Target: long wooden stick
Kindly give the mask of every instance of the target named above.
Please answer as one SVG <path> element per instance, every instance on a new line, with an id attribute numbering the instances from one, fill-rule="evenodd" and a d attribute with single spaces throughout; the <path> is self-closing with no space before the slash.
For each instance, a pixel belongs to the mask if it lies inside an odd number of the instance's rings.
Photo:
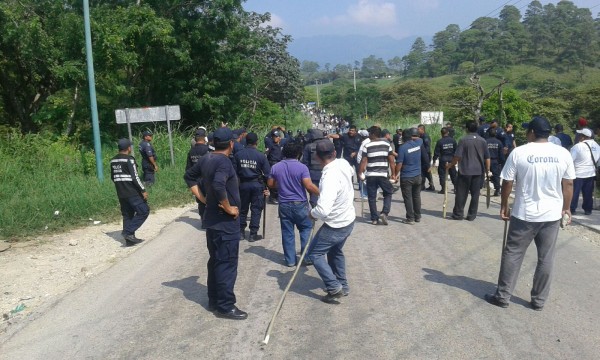
<path id="1" fill-rule="evenodd" d="M 443 212 L 442 216 L 445 220 L 446 216 L 446 214 L 448 198 L 448 175 L 446 175 L 445 183 L 444 187 L 444 197 L 443 208 Z"/>

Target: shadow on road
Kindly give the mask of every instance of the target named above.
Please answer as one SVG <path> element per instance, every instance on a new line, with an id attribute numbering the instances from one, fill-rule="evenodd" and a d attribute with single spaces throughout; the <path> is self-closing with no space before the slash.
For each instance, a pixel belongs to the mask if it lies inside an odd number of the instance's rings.
<path id="1" fill-rule="evenodd" d="M 424 278 L 429 281 L 442 284 L 461 289 L 470 293 L 474 296 L 482 299 L 486 293 L 493 293 L 496 288 L 496 284 L 487 281 L 475 279 L 469 277 L 457 275 L 455 276 L 445 274 L 442 272 L 437 270 L 426 268 L 421 269 L 427 273 Z M 511 296 L 511 302 L 521 305 L 525 307 L 529 307 L 529 302 L 517 296 Z"/>
<path id="2" fill-rule="evenodd" d="M 120 231 L 114 231 L 106 232 L 105 234 L 114 240 L 122 244 L 122 247 L 125 247 L 125 241 L 122 234 L 122 231 L 118 230 Z"/>
<path id="3" fill-rule="evenodd" d="M 185 223 L 190 225 L 197 229 L 198 230 L 203 231 L 205 230 L 201 228 L 201 220 L 197 217 L 183 216 L 176 219 L 175 222 Z"/>
<path id="4" fill-rule="evenodd" d="M 252 246 L 243 251 L 246 253 L 249 253 L 257 255 L 265 259 L 278 264 L 283 264 L 283 254 L 279 252 L 266 248 L 262 246 Z"/>
<path id="5" fill-rule="evenodd" d="M 320 279 L 306 274 L 307 268 L 303 266 L 300 271 L 290 289 L 291 291 L 301 295 L 316 299 L 320 299 L 325 293 L 321 293 L 321 295 L 313 293 L 311 290 L 319 289 L 320 291 L 324 286 L 322 280 Z M 269 270 L 267 273 L 268 276 L 277 278 L 278 284 L 281 290 L 284 290 L 288 284 L 293 274 L 292 270 L 284 272 L 277 270 Z"/>
<path id="6" fill-rule="evenodd" d="M 204 308 L 208 310 L 208 305 L 207 288 L 205 285 L 198 283 L 199 276 L 192 276 L 179 280 L 175 280 L 161 283 L 164 286 L 166 286 L 179 289 L 183 292 L 183 296 L 188 300 L 192 301 L 200 305 Z"/>

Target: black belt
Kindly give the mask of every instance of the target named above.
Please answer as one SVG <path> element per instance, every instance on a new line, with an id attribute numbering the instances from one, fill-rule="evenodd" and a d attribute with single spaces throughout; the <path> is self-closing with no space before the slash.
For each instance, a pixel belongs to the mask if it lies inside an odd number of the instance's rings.
<path id="1" fill-rule="evenodd" d="M 253 178 L 255 179 L 240 179 L 241 184 L 242 183 L 253 182 L 258 182 L 259 179 L 257 178 Z"/>

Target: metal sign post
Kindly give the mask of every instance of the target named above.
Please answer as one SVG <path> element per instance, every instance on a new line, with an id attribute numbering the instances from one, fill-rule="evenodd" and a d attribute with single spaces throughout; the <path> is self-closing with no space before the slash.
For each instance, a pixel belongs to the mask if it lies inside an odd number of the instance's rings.
<path id="1" fill-rule="evenodd" d="M 174 120 L 181 120 L 180 108 L 178 104 L 173 106 L 149 107 L 144 108 L 122 109 L 115 110 L 115 115 L 117 124 L 127 124 L 130 139 L 133 144 L 133 139 L 131 129 L 131 124 L 134 123 L 155 122 L 166 121 L 167 123 L 169 141 L 171 160 L 171 164 L 174 165 L 174 153 L 171 129 L 170 122 Z"/>
<path id="2" fill-rule="evenodd" d="M 127 124 L 129 139 L 132 144 L 133 144 L 133 140 L 131 128 L 131 124 L 129 120 L 129 110 L 127 107 L 125 110 L 125 115 Z M 134 150 L 135 146 L 131 146 L 131 155 L 135 157 L 135 153 Z"/>

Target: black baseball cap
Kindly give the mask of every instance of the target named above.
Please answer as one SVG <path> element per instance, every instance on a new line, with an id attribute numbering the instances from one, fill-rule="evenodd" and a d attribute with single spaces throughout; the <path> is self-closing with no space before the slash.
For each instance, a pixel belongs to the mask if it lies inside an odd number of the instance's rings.
<path id="1" fill-rule="evenodd" d="M 536 135 L 549 135 L 552 129 L 551 125 L 546 118 L 540 116 L 536 116 L 529 122 L 522 124 L 523 128 L 530 130 L 533 130 Z"/>
<path id="2" fill-rule="evenodd" d="M 271 132 L 271 136 L 274 137 L 280 137 L 282 136 L 281 131 L 282 130 L 274 130 Z"/>
<path id="3" fill-rule="evenodd" d="M 152 131 L 148 130 L 144 130 L 142 134 L 143 137 L 147 136 L 151 136 L 153 135 Z"/>
<path id="4" fill-rule="evenodd" d="M 118 140 L 118 149 L 121 151 L 128 149 L 132 144 L 130 140 L 126 138 L 123 138 Z"/>
<path id="5" fill-rule="evenodd" d="M 335 147 L 333 143 L 328 139 L 324 139 L 322 140 L 318 140 L 316 143 L 316 151 L 318 155 L 322 155 L 329 154 L 335 151 Z"/>
<path id="6" fill-rule="evenodd" d="M 258 141 L 258 137 L 256 133 L 251 132 L 246 135 L 246 144 L 253 145 L 257 143 Z"/>
<path id="7" fill-rule="evenodd" d="M 216 130 L 215 131 L 213 135 L 213 141 L 216 143 L 225 142 L 233 140 L 234 138 L 233 132 L 229 128 L 225 127 L 221 127 Z"/>
<path id="8" fill-rule="evenodd" d="M 409 131 L 408 131 L 411 137 L 419 137 L 419 134 L 418 129 L 413 127 L 414 128 L 410 128 Z"/>
<path id="9" fill-rule="evenodd" d="M 200 128 L 197 130 L 196 129 L 195 136 L 202 137 L 206 136 L 206 129 Z"/>

